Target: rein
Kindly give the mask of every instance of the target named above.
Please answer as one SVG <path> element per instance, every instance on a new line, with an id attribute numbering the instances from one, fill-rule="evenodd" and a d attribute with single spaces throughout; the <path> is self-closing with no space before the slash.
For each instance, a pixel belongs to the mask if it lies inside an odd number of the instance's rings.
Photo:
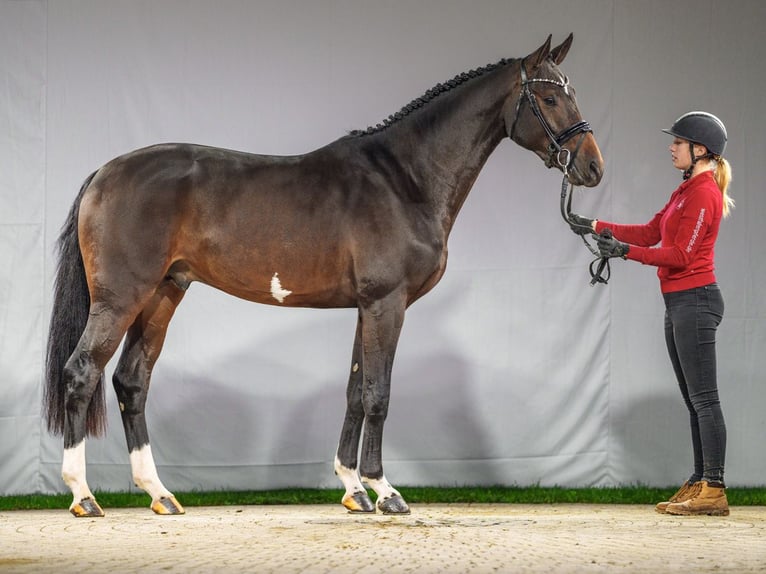
<path id="1" fill-rule="evenodd" d="M 560 199 L 560 211 L 563 218 L 570 226 L 583 227 L 573 221 L 572 216 L 572 192 L 574 185 L 568 180 L 568 169 L 573 163 L 587 133 L 592 132 L 590 125 L 587 121 L 579 121 L 556 135 L 542 113 L 535 97 L 528 85 L 534 83 L 548 83 L 561 87 L 568 96 L 569 92 L 569 79 L 565 76 L 563 82 L 556 80 L 544 78 L 528 78 L 523 59 L 520 66 L 521 80 L 521 92 L 517 101 L 514 119 L 509 136 L 513 137 L 522 101 L 526 99 L 529 104 L 531 110 L 542 126 L 550 142 L 548 149 L 548 157 L 545 163 L 548 168 L 553 167 L 555 162 L 562 170 L 564 175 L 562 181 Z M 583 242 L 588 249 L 596 258 L 589 264 L 589 270 L 591 277 L 591 287 L 597 283 L 607 284 L 611 274 L 610 264 L 607 257 L 602 257 L 598 251 L 581 235 Z M 580 137 L 573 153 L 562 146 L 579 133 Z"/>
<path id="2" fill-rule="evenodd" d="M 586 240 L 585 235 L 581 235 L 584 244 L 587 248 L 596 258 L 589 264 L 589 270 L 591 277 L 590 285 L 592 286 L 598 283 L 607 284 L 611 276 L 611 270 L 608 256 L 604 257 Z M 572 194 L 573 186 L 568 180 L 567 170 L 565 169 L 561 186 L 560 203 L 560 211 L 563 218 L 570 226 L 579 227 L 585 227 L 574 222 L 571 216 Z M 611 237 L 611 230 L 605 229 L 602 233 L 606 236 Z M 591 229 L 591 235 L 595 235 Z"/>

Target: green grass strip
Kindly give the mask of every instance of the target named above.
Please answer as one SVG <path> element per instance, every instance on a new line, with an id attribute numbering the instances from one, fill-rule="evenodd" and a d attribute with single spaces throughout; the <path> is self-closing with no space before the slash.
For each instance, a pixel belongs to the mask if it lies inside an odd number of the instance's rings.
<path id="1" fill-rule="evenodd" d="M 589 503 L 594 504 L 652 504 L 669 498 L 676 490 L 636 486 L 632 487 L 584 488 L 535 487 L 463 487 L 447 488 L 425 487 L 400 487 L 400 492 L 410 504 L 460 503 L 525 504 Z M 262 491 L 245 491 L 177 492 L 176 497 L 182 505 L 187 507 L 207 506 L 274 505 L 309 504 L 339 504 L 343 493 L 340 489 L 285 489 Z M 72 500 L 69 494 L 53 495 L 24 495 L 0 497 L 0 511 L 22 510 L 67 509 Z M 96 492 L 96 498 L 104 508 L 148 507 L 150 503 L 149 497 L 144 493 Z M 766 487 L 756 488 L 727 488 L 727 496 L 730 506 L 766 506 Z"/>

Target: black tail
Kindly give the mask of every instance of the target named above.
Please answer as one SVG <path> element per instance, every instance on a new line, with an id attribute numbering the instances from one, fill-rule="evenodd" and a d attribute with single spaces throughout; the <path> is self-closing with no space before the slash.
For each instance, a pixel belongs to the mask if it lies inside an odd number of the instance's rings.
<path id="1" fill-rule="evenodd" d="M 84 193 L 94 176 L 95 172 L 85 180 L 64 224 L 57 243 L 59 258 L 54 290 L 54 299 L 48 338 L 46 366 L 46 381 L 43 398 L 43 410 L 49 432 L 60 435 L 64 433 L 65 415 L 66 383 L 64 379 L 64 366 L 77 345 L 88 320 L 90 300 L 82 256 L 79 245 L 78 228 L 79 207 Z M 86 433 L 96 437 L 104 433 L 106 424 L 103 373 L 88 407 Z"/>

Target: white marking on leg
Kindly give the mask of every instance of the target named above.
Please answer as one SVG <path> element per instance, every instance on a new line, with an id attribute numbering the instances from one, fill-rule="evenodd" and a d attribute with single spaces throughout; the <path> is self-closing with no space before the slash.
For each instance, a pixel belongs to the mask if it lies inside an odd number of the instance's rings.
<path id="1" fill-rule="evenodd" d="M 344 486 L 346 491 L 346 497 L 350 497 L 359 492 L 366 492 L 356 469 L 352 469 L 344 466 L 340 463 L 339 459 L 336 454 L 334 465 L 334 469 L 336 474 L 339 478 Z"/>
<path id="2" fill-rule="evenodd" d="M 378 497 L 376 504 L 393 496 L 401 496 L 399 492 L 390 484 L 384 476 L 379 479 L 362 478 L 363 482 L 375 491 Z"/>
<path id="3" fill-rule="evenodd" d="M 153 458 L 150 445 L 145 445 L 139 449 L 132 451 L 129 456 L 132 470 L 132 474 L 135 484 L 149 494 L 154 502 L 163 497 L 171 497 L 173 496 L 164 486 L 159 478 Z"/>
<path id="4" fill-rule="evenodd" d="M 73 495 L 73 505 L 77 504 L 84 499 L 94 497 L 87 484 L 86 473 L 85 439 L 77 445 L 70 448 L 64 449 L 62 461 L 62 477 L 65 483 L 70 489 Z"/>
<path id="5" fill-rule="evenodd" d="M 286 297 L 292 293 L 292 291 L 283 288 L 278 277 L 278 273 L 275 272 L 271 280 L 271 294 L 278 302 L 282 303 Z"/>

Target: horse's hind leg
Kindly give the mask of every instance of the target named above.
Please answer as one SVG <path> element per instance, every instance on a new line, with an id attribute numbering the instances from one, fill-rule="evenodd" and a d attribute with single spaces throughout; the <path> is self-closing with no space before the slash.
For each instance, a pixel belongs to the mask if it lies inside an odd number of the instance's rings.
<path id="1" fill-rule="evenodd" d="M 69 509 L 76 517 L 95 517 L 104 515 L 87 484 L 86 473 L 85 438 L 89 427 L 88 414 L 89 405 L 107 362 L 114 353 L 132 317 L 130 313 L 105 304 L 91 305 L 89 318 L 84 331 L 74 351 L 64 367 L 64 377 L 66 384 L 64 435 L 64 449 L 62 461 L 62 478 L 73 493 L 73 502 Z"/>
<path id="2" fill-rule="evenodd" d="M 363 366 L 362 337 L 362 325 L 360 316 L 357 326 L 352 355 L 352 362 L 346 394 L 347 404 L 345 417 L 334 465 L 336 474 L 340 479 L 346 489 L 341 503 L 351 512 L 374 512 L 375 508 L 359 477 L 357 459 L 360 439 L 364 421 L 364 410 L 362 400 Z"/>
<path id="3" fill-rule="evenodd" d="M 160 481 L 152 455 L 146 422 L 145 409 L 152 369 L 161 351 L 169 323 L 185 292 L 169 279 L 161 284 L 128 330 L 123 350 L 113 377 L 113 384 L 118 398 L 130 459 L 133 479 L 136 485 L 148 493 L 152 497 L 151 509 L 158 514 L 184 514 L 184 509 Z"/>

